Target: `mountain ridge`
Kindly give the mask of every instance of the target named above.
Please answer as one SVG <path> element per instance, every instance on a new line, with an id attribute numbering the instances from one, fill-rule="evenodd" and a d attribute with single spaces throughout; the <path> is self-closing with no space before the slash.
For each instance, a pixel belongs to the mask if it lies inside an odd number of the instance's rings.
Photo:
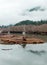
<path id="1" fill-rule="evenodd" d="M 14 26 L 23 25 L 38 25 L 47 24 L 47 20 L 36 21 L 26 20 L 22 20 L 24 21 L 20 21 L 20 22 L 15 24 Z"/>

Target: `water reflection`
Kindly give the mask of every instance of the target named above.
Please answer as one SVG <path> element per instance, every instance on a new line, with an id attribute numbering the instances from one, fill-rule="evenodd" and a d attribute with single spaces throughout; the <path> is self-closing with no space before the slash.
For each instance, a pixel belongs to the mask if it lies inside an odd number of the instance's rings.
<path id="1" fill-rule="evenodd" d="M 9 49 L 0 49 L 2 50 L 7 51 L 10 50 L 14 50 L 11 48 Z"/>
<path id="2" fill-rule="evenodd" d="M 21 44 L 21 45 L 24 49 L 26 46 L 26 44 Z"/>
<path id="3" fill-rule="evenodd" d="M 40 51 L 28 50 L 30 52 L 34 54 L 40 55 L 46 53 L 44 50 Z"/>
<path id="4" fill-rule="evenodd" d="M 25 49 L 24 47 L 23 49 L 21 45 L 0 45 L 0 65 L 47 65 L 47 44 L 42 44 L 44 45 L 39 44 L 41 45 L 26 45 Z"/>

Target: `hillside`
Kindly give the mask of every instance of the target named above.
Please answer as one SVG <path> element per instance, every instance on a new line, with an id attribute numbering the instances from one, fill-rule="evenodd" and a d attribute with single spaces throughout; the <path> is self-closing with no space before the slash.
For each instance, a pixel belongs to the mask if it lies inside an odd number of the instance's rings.
<path id="1" fill-rule="evenodd" d="M 47 24 L 47 20 L 35 21 L 27 20 L 23 20 L 25 21 L 20 21 L 20 22 L 15 24 L 15 26 L 22 25 L 38 25 Z"/>

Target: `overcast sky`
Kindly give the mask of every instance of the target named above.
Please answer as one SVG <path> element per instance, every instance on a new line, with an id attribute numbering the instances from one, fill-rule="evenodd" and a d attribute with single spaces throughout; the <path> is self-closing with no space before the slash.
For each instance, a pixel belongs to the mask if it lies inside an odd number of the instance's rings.
<path id="1" fill-rule="evenodd" d="M 40 19 L 45 20 L 47 19 L 47 0 L 0 0 L 0 25 L 4 25 L 13 24 L 18 22 L 22 20 L 42 20 Z M 28 10 L 32 9 L 37 7 L 41 7 L 36 10 L 30 11 Z M 41 9 L 43 10 L 38 10 Z"/>

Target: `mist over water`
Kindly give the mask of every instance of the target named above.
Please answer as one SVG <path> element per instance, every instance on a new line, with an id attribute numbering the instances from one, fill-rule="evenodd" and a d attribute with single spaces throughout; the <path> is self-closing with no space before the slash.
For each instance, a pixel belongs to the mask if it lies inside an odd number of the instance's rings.
<path id="1" fill-rule="evenodd" d="M 35 45 L 31 44 L 26 45 L 26 47 L 24 49 L 22 46 L 18 45 L 0 45 L 0 65 L 47 65 L 47 43 L 43 43 L 45 44 L 35 44 L 37 45 L 33 44 Z"/>

